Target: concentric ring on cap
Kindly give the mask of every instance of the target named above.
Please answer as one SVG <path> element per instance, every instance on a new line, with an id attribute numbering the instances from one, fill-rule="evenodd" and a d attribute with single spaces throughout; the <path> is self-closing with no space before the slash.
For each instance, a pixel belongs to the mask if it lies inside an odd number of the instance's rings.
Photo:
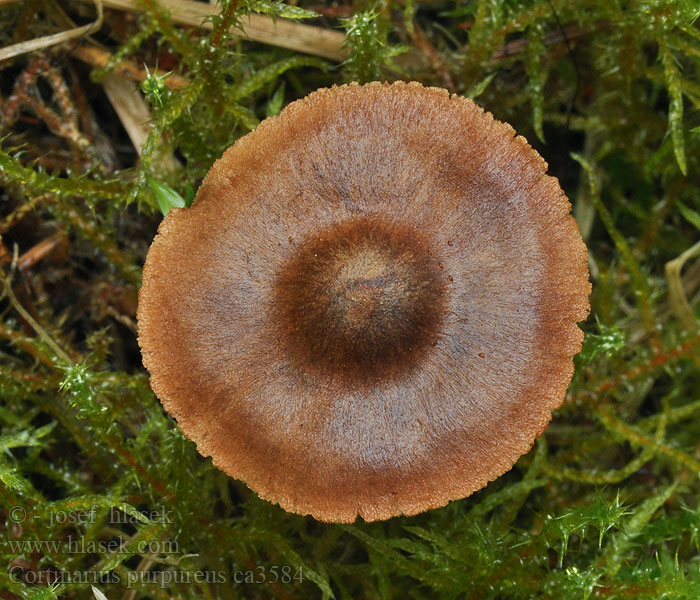
<path id="1" fill-rule="evenodd" d="M 318 380 L 343 378 L 347 387 L 364 388 L 371 394 L 371 387 L 390 377 L 401 377 L 414 368 L 436 339 L 445 311 L 446 280 L 430 247 L 415 229 L 384 221 L 377 214 L 370 217 L 353 218 L 320 231 L 300 246 L 277 275 L 273 313 L 274 325 L 285 334 L 286 353 L 300 371 L 311 371 Z"/>

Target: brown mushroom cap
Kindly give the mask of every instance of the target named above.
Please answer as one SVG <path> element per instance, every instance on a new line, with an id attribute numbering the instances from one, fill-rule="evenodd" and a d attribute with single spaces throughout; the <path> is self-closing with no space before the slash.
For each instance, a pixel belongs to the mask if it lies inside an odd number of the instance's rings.
<path id="1" fill-rule="evenodd" d="M 203 455 L 211 455 L 215 465 L 285 509 L 327 521 L 352 522 L 359 514 L 368 521 L 418 513 L 469 495 L 511 468 L 541 434 L 564 397 L 573 372 L 573 356 L 581 349 L 582 333 L 575 323 L 587 317 L 589 285 L 585 247 L 557 179 L 546 175 L 547 164 L 509 125 L 499 122 L 469 100 L 414 83 L 374 84 L 324 88 L 293 104 L 229 148 L 210 170 L 191 209 L 173 209 L 162 223 L 146 260 L 138 312 L 139 341 L 154 391 Z"/>

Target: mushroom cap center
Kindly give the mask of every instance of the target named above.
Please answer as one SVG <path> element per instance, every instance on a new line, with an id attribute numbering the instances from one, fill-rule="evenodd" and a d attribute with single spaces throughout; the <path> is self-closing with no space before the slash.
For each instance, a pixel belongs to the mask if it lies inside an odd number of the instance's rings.
<path id="1" fill-rule="evenodd" d="M 444 310 L 445 288 L 437 260 L 420 234 L 412 228 L 365 217 L 332 226 L 302 243 L 283 267 L 276 280 L 275 293 L 275 318 L 293 362 L 307 371 L 322 372 L 335 378 L 344 376 L 364 381 L 395 375 L 411 367 L 436 340 Z"/>
<path id="2" fill-rule="evenodd" d="M 336 272 L 328 273 L 328 294 L 325 308 L 326 316 L 332 319 L 333 324 L 340 325 L 342 335 L 347 336 L 349 344 L 368 336 L 377 341 L 381 341 L 382 332 L 391 327 L 391 312 L 397 310 L 401 310 L 407 296 L 395 268 L 378 249 L 369 247 L 350 251 L 347 256 L 336 256 L 337 266 Z"/>

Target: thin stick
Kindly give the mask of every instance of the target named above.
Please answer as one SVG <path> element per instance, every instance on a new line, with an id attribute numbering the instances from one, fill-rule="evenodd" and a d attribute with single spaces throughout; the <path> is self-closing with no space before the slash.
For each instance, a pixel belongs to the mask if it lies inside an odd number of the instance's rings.
<path id="1" fill-rule="evenodd" d="M 95 32 L 101 28 L 103 19 L 103 4 L 102 0 L 94 0 L 97 10 L 97 17 L 95 21 L 86 25 L 68 30 L 11 45 L 0 49 L 0 62 L 16 56 L 55 45 L 62 43 L 75 38 L 85 36 Z"/>
<path id="2" fill-rule="evenodd" d="M 51 253 L 60 245 L 68 239 L 64 231 L 59 231 L 44 239 L 22 254 L 17 261 L 17 268 L 21 273 L 32 268 L 40 261 Z"/>
<path id="3" fill-rule="evenodd" d="M 111 53 L 96 46 L 92 46 L 84 43 L 72 48 L 71 55 L 88 64 L 99 68 L 105 66 L 112 57 Z M 124 60 L 115 65 L 115 71 L 125 77 L 133 81 L 140 82 L 146 79 L 148 75 L 147 71 L 142 67 L 131 61 Z M 172 89 L 180 89 L 184 87 L 189 83 L 188 79 L 175 73 L 167 74 L 165 70 L 159 69 L 154 72 L 159 76 L 165 76 L 164 83 Z"/>
<path id="4" fill-rule="evenodd" d="M 344 32 L 298 23 L 281 18 L 273 19 L 265 15 L 251 14 L 246 21 L 241 24 L 241 28 L 232 27 L 231 32 L 246 37 L 250 40 L 278 46 L 340 62 L 346 58 L 347 52 L 344 47 L 346 39 Z M 189 0 L 159 0 L 159 4 L 169 11 L 173 22 L 186 25 L 211 29 L 213 24 L 205 18 L 219 13 L 219 7 L 206 3 Z M 133 12 L 145 12 L 143 6 L 135 0 L 104 0 L 104 7 Z"/>
<path id="5" fill-rule="evenodd" d="M 140 154 L 149 134 L 149 124 L 152 118 L 149 109 L 137 89 L 135 83 L 118 74 L 109 74 L 103 81 L 103 87 L 111 103 L 120 119 L 136 150 Z"/>
<path id="6" fill-rule="evenodd" d="M 698 323 L 692 308 L 689 303 L 685 293 L 681 276 L 681 271 L 686 261 L 696 256 L 700 255 L 700 241 L 693 246 L 685 251 L 676 258 L 666 263 L 665 268 L 665 273 L 670 304 L 672 309 L 676 316 L 690 332 L 698 329 Z"/>
<path id="7" fill-rule="evenodd" d="M 72 365 L 72 361 L 68 355 L 58 345 L 51 337 L 20 303 L 15 296 L 8 278 L 2 276 L 1 280 L 4 289 L 4 293 L 14 308 L 22 317 L 35 331 L 39 336 L 49 347 L 59 359 L 68 365 Z"/>

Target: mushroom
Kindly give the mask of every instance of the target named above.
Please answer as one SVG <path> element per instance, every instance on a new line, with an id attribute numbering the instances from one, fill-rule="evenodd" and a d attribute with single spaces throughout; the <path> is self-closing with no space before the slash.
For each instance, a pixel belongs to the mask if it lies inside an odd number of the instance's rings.
<path id="1" fill-rule="evenodd" d="M 146 259 L 138 309 L 139 341 L 153 389 L 181 429 L 215 465 L 284 509 L 326 521 L 351 522 L 359 516 L 368 521 L 418 513 L 467 496 L 510 469 L 542 433 L 565 396 L 583 335 L 576 323 L 588 316 L 590 288 L 584 244 L 557 179 L 546 174 L 547 164 L 511 126 L 496 120 L 468 99 L 416 83 L 372 84 L 323 88 L 294 103 L 231 146 L 208 173 L 191 208 L 171 210 L 162 223 Z"/>

